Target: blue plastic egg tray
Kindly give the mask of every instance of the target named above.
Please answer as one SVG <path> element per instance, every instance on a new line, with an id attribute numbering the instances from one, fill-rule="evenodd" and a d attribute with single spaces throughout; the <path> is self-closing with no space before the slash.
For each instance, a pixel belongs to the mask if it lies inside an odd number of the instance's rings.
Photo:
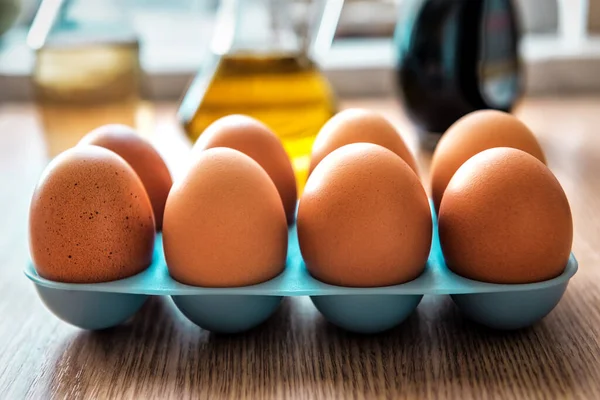
<path id="1" fill-rule="evenodd" d="M 424 295 L 450 295 L 454 302 L 467 317 L 491 328 L 509 330 L 527 327 L 542 319 L 556 306 L 565 291 L 570 278 L 577 272 L 578 264 L 572 253 L 563 274 L 553 279 L 532 284 L 494 284 L 475 281 L 456 275 L 446 267 L 437 235 L 437 224 L 434 217 L 434 233 L 431 251 L 424 272 L 414 280 L 400 285 L 372 288 L 355 288 L 334 286 L 318 281 L 308 273 L 300 254 L 295 225 L 289 228 L 288 255 L 285 270 L 272 280 L 252 286 L 232 288 L 204 288 L 181 284 L 170 277 L 164 257 L 161 234 L 157 236 L 153 263 L 148 269 L 134 276 L 117 281 L 89 284 L 75 284 L 50 281 L 39 276 L 31 262 L 24 272 L 34 284 L 45 305 L 57 316 L 67 322 L 83 329 L 96 330 L 116 326 L 133 316 L 151 295 L 170 296 L 179 310 L 196 325 L 213 332 L 234 333 L 246 331 L 264 322 L 276 311 L 283 297 L 296 296 L 310 296 L 317 309 L 332 323 L 346 330 L 363 333 L 375 333 L 387 330 L 400 324 L 416 309 Z"/>

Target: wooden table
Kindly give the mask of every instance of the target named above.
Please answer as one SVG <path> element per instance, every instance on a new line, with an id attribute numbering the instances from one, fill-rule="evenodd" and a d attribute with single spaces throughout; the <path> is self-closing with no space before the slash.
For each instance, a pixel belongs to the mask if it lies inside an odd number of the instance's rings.
<path id="1" fill-rule="evenodd" d="M 353 398 L 380 397 L 459 398 L 560 397 L 600 398 L 600 98 L 527 99 L 519 108 L 518 113 L 538 135 L 550 164 L 569 196 L 575 223 L 574 251 L 581 265 L 560 304 L 544 321 L 529 329 L 508 333 L 490 331 L 463 319 L 448 297 L 425 298 L 415 313 L 401 327 L 377 336 L 361 336 L 342 331 L 325 322 L 307 298 L 287 299 L 273 318 L 259 328 L 239 336 L 219 336 L 200 329 L 180 315 L 168 299 L 152 298 L 128 324 L 102 332 L 85 332 L 61 322 L 47 311 L 22 271 L 28 257 L 26 224 L 29 196 L 46 162 L 44 137 L 32 105 L 0 105 L 0 373 L 0 399 L 36 398 L 148 397 L 307 398 Z M 174 104 L 157 105 L 146 112 L 148 133 L 161 147 L 170 161 L 187 148 L 174 123 Z M 398 123 L 414 149 L 417 141 L 394 101 L 349 101 L 348 105 L 379 109 Z M 422 167 L 427 175 L 427 155 L 421 155 Z"/>

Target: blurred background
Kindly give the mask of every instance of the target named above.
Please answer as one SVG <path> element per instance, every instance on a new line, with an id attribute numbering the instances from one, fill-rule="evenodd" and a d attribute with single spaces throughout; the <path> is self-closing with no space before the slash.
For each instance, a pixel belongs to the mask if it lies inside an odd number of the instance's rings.
<path id="1" fill-rule="evenodd" d="M 0 103 L 36 103 L 50 157 L 75 144 L 87 131 L 106 123 L 124 123 L 135 127 L 142 135 L 151 136 L 156 130 L 156 108 L 161 104 L 176 105 L 177 124 L 192 143 L 212 121 L 231 113 L 246 113 L 267 123 L 282 139 L 302 182 L 314 134 L 346 98 L 391 98 L 399 100 L 417 132 L 434 132 L 432 142 L 421 141 L 432 148 L 440 134 L 458 117 L 478 108 L 495 108 L 510 111 L 523 95 L 534 96 L 589 93 L 600 91 L 600 0 L 250 0 L 246 1 L 224 0 L 0 0 Z"/>
<path id="2" fill-rule="evenodd" d="M 117 8 L 126 13 L 127 20 L 139 38 L 141 67 L 144 73 L 144 94 L 153 99 L 178 99 L 206 55 L 214 27 L 219 0 L 128 0 L 122 1 L 100 0 L 76 0 L 67 2 L 73 19 L 87 21 L 108 16 Z M 521 49 L 528 71 L 527 92 L 534 93 L 557 91 L 600 90 L 600 77 L 592 73 L 600 56 L 600 41 L 593 36 L 600 31 L 600 0 L 514 0 L 524 36 Z M 323 63 L 323 68 L 339 95 L 378 95 L 390 93 L 392 74 L 384 75 L 394 65 L 392 38 L 403 0 L 347 0 L 344 5 L 332 49 Z M 40 4 L 40 0 L 0 0 L 1 7 L 0 29 L 8 24 L 10 3 L 20 3 L 20 12 L 12 29 L 4 34 L 0 40 L 0 101 L 31 99 L 32 93 L 27 81 L 34 67 L 34 52 L 26 45 L 25 38 Z M 582 38 L 577 44 L 561 44 L 560 37 Z M 361 79 L 348 79 L 349 72 L 360 75 Z"/>

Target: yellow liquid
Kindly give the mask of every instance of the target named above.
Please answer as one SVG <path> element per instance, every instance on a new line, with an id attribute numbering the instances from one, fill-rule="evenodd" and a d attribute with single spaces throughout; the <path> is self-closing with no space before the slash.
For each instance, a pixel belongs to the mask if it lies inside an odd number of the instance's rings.
<path id="1" fill-rule="evenodd" d="M 53 46 L 40 49 L 37 54 L 33 80 L 39 115 L 44 131 L 49 154 L 52 157 L 76 144 L 89 131 L 104 124 L 120 123 L 135 127 L 140 105 L 139 90 L 139 75 L 138 44 L 109 44 L 91 44 L 84 46 Z"/>
<path id="2" fill-rule="evenodd" d="M 328 82 L 312 62 L 301 57 L 278 55 L 261 56 L 235 55 L 226 55 L 219 58 L 215 56 L 210 65 L 197 77 L 188 90 L 179 110 L 179 115 L 189 137 L 195 141 L 209 124 L 222 117 L 231 114 L 243 114 L 251 116 L 261 121 L 271 128 L 280 138 L 293 163 L 299 192 L 305 184 L 310 159 L 310 152 L 315 137 L 322 126 L 337 110 Z"/>

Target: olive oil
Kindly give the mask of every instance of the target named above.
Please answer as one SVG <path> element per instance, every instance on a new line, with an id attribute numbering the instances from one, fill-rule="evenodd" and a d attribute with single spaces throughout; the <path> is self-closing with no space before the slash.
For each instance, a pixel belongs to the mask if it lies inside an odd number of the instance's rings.
<path id="1" fill-rule="evenodd" d="M 214 54 L 191 85 L 181 104 L 179 116 L 189 137 L 195 141 L 208 125 L 221 117 L 232 114 L 243 114 L 251 116 L 261 121 L 271 128 L 280 138 L 293 162 L 299 189 L 303 188 L 308 168 L 311 148 L 315 137 L 322 126 L 336 111 L 336 104 L 328 82 L 313 62 L 303 55 L 287 54 L 256 54 L 234 53 L 220 56 Z"/>

